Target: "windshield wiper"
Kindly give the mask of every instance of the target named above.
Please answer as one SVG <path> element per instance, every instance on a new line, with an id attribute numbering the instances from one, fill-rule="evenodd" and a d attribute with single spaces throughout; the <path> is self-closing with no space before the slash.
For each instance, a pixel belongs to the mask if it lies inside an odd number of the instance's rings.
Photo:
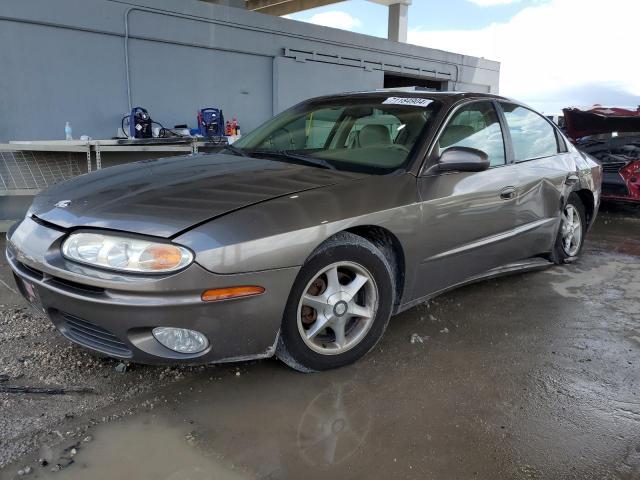
<path id="1" fill-rule="evenodd" d="M 233 153 L 244 157 L 249 157 L 249 154 L 242 149 L 231 144 L 228 144 L 224 146 L 223 150 L 228 150 Z"/>
<path id="2" fill-rule="evenodd" d="M 335 166 L 323 159 L 306 155 L 297 154 L 287 150 L 254 150 L 250 152 L 253 155 L 259 155 L 296 160 L 304 163 L 328 169 L 335 170 Z"/>

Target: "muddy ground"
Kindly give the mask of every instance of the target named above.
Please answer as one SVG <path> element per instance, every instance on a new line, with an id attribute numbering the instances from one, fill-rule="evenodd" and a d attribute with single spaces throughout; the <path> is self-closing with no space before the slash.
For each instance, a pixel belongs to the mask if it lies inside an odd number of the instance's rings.
<path id="1" fill-rule="evenodd" d="M 0 269 L 0 373 L 10 377 L 0 385 L 91 387 L 94 392 L 59 395 L 0 394 L 0 479 L 19 477 L 19 472 L 35 478 L 110 478 L 169 479 L 301 478 L 538 479 L 640 479 L 640 207 L 606 206 L 587 242 L 581 261 L 573 265 L 483 282 L 454 291 L 396 317 L 378 347 L 356 365 L 323 374 L 304 375 L 291 371 L 274 360 L 201 368 L 130 367 L 123 373 L 116 371 L 117 361 L 97 358 L 63 340 L 47 323 L 33 317 L 11 290 L 13 284 L 5 264 Z"/>

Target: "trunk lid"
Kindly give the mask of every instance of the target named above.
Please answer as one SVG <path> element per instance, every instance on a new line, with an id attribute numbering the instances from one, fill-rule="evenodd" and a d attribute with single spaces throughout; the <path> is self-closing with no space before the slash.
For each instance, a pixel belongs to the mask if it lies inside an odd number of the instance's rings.
<path id="1" fill-rule="evenodd" d="M 565 126 L 567 134 L 571 139 L 576 140 L 582 137 L 591 135 L 604 134 L 615 132 L 640 132 L 640 110 L 632 110 L 620 108 L 608 108 L 596 106 L 590 109 L 568 108 L 563 109 L 565 120 Z"/>

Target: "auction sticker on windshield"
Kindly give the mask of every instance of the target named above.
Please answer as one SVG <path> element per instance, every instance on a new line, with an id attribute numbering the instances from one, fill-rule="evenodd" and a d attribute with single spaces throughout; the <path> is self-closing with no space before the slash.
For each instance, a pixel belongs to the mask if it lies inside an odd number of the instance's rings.
<path id="1" fill-rule="evenodd" d="M 386 104 L 405 105 L 412 106 L 427 107 L 434 101 L 429 99 L 424 98 L 408 97 L 390 97 L 381 103 Z"/>

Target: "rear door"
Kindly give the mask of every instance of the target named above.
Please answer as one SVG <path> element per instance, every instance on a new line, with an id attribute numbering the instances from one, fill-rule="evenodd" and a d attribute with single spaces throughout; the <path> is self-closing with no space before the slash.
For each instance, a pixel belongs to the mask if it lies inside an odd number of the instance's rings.
<path id="1" fill-rule="evenodd" d="M 450 115 L 429 156 L 429 164 L 433 164 L 445 149 L 456 146 L 472 147 L 483 151 L 488 154 L 491 164 L 490 169 L 480 172 L 442 172 L 426 173 L 418 178 L 418 187 L 421 199 L 423 247 L 414 297 L 418 298 L 457 284 L 493 268 L 504 265 L 517 259 L 519 255 L 514 231 L 519 214 L 517 165 L 508 161 L 508 137 L 502 127 L 496 102 L 487 100 L 469 102 L 459 107 Z"/>
<path id="2" fill-rule="evenodd" d="M 562 138 L 548 119 L 528 108 L 508 102 L 499 102 L 510 135 L 514 162 L 517 166 L 518 207 L 515 219 L 515 227 L 522 231 L 519 241 L 522 259 L 551 251 L 555 239 L 560 220 L 561 205 L 564 191 L 571 187 L 570 183 L 578 181 L 575 163 Z"/>

